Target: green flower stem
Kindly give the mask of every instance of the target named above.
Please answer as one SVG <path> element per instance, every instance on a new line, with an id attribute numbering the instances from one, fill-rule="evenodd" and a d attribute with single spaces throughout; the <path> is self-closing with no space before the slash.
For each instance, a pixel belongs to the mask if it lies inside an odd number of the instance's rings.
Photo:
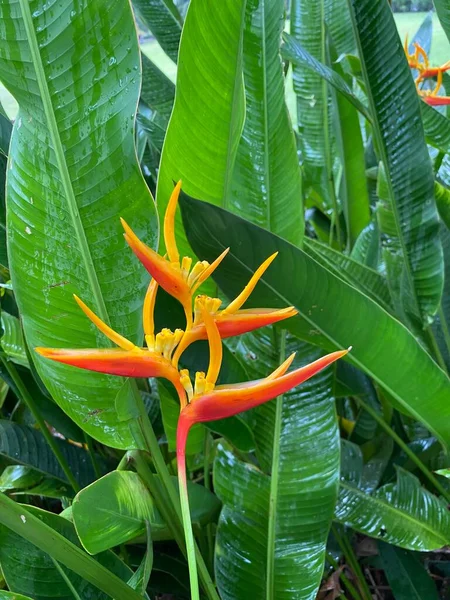
<path id="1" fill-rule="evenodd" d="M 182 516 L 179 497 L 164 460 L 156 437 L 152 426 L 150 422 L 140 395 L 139 394 L 138 405 L 140 415 L 138 419 L 139 428 L 147 449 L 151 456 L 157 473 L 164 489 L 168 496 L 169 502 L 173 511 L 177 522 L 181 527 L 182 520 Z M 205 592 L 209 600 L 220 600 L 217 592 L 201 553 L 195 543 L 195 554 L 200 578 Z M 184 545 L 179 548 L 185 548 Z"/>
<path id="2" fill-rule="evenodd" d="M 373 408 L 359 397 L 358 396 L 357 400 L 364 410 L 370 414 L 375 419 L 382 429 L 387 432 L 399 446 L 430 482 L 439 493 L 450 503 L 450 494 L 441 484 L 438 480 L 425 465 L 399 436 L 386 422 Z"/>
<path id="3" fill-rule="evenodd" d="M 339 577 L 343 584 L 347 589 L 353 600 L 361 600 L 361 596 L 355 587 L 347 577 L 343 571 L 339 572 Z M 336 572 L 339 568 L 338 564 L 331 555 L 332 554 L 327 553 L 327 560 Z M 340 596 L 344 598 L 346 596 Z"/>
<path id="4" fill-rule="evenodd" d="M 57 440 L 53 436 L 49 430 L 32 397 L 23 382 L 14 364 L 5 357 L 4 353 L 0 352 L 0 359 L 12 381 L 14 385 L 19 398 L 28 407 L 39 426 L 42 433 L 63 471 L 68 481 L 75 492 L 79 491 L 80 487 L 73 474 L 65 458 L 62 453 Z"/>
<path id="5" fill-rule="evenodd" d="M 372 595 L 351 544 L 345 534 L 341 536 L 336 527 L 332 525 L 332 532 L 350 567 L 353 571 L 357 579 L 362 595 L 363 600 L 372 600 Z"/>
<path id="6" fill-rule="evenodd" d="M 189 572 L 191 596 L 191 600 L 200 600 L 197 570 L 196 551 L 196 547 L 194 538 L 190 513 L 186 474 L 185 457 L 183 453 L 183 456 L 178 455 L 178 472 L 179 490 L 182 518 L 183 522 Z"/>
<path id="7" fill-rule="evenodd" d="M 90 459 L 97 479 L 102 478 L 102 473 L 99 465 L 97 459 L 94 449 L 93 445 L 93 441 L 91 437 L 84 431 L 84 436 L 85 440 L 88 450 Z"/>
<path id="8" fill-rule="evenodd" d="M 13 531 L 68 568 L 112 598 L 119 600 L 142 600 L 142 596 L 130 587 L 117 576 L 63 536 L 32 514 L 22 505 L 18 504 L 3 494 L 0 494 L 0 523 Z"/>
<path id="9" fill-rule="evenodd" d="M 206 432 L 204 446 L 204 485 L 206 489 L 211 490 L 210 460 L 209 460 L 212 443 L 212 437 L 208 430 Z M 212 524 L 208 523 L 206 526 L 207 546 L 208 550 L 207 553 L 208 565 L 211 573 L 213 573 L 214 555 L 214 542 L 213 537 Z"/>

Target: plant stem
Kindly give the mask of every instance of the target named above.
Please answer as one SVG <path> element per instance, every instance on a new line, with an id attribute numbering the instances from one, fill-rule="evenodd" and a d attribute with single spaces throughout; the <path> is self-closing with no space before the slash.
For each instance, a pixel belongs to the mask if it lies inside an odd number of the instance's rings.
<path id="1" fill-rule="evenodd" d="M 172 510 L 177 523 L 182 523 L 182 516 L 178 494 L 168 470 L 161 452 L 158 442 L 142 401 L 139 394 L 137 399 L 139 411 L 138 423 L 146 448 L 151 456 L 157 473 L 164 489 L 168 497 L 168 503 Z M 194 544 L 198 569 L 204 590 L 209 600 L 220 600 L 215 587 L 203 558 L 196 544 Z M 184 544 L 179 548 L 184 549 Z"/>
<path id="2" fill-rule="evenodd" d="M 206 432 L 204 446 L 204 485 L 206 489 L 211 490 L 210 464 L 209 457 L 211 449 L 211 435 L 207 430 Z M 214 552 L 214 547 L 212 525 L 211 523 L 206 524 L 207 548 L 207 559 L 211 574 L 213 572 Z"/>
<path id="3" fill-rule="evenodd" d="M 364 600 L 372 600 L 372 595 L 368 586 L 367 582 L 361 569 L 357 558 L 354 552 L 351 544 L 345 535 L 341 536 L 334 525 L 332 527 L 332 532 L 348 563 L 350 567 L 353 571 L 356 577 Z"/>
<path id="4" fill-rule="evenodd" d="M 384 420 L 377 412 L 360 397 L 358 397 L 357 400 L 365 411 L 366 410 L 377 422 L 384 431 L 386 431 L 411 460 L 419 469 L 441 495 L 450 503 L 450 495 L 426 466 L 416 455 L 400 437 Z"/>
<path id="5" fill-rule="evenodd" d="M 44 419 L 40 413 L 38 408 L 23 382 L 14 364 L 6 358 L 7 357 L 0 351 L 0 359 L 13 383 L 15 387 L 19 400 L 23 401 L 30 411 L 38 424 L 43 435 L 56 458 L 68 481 L 76 493 L 81 489 L 73 474 L 66 460 L 61 451 L 58 441 L 53 436 L 49 430 Z"/>
<path id="6" fill-rule="evenodd" d="M 438 314 L 442 331 L 444 336 L 444 338 L 448 352 L 449 352 L 450 355 L 450 332 L 448 327 L 447 324 L 446 318 L 442 307 L 442 302 L 439 307 Z"/>
<path id="7" fill-rule="evenodd" d="M 183 456 L 178 452 L 178 470 L 179 488 L 181 508 L 186 546 L 187 557 L 189 569 L 190 586 L 191 594 L 191 600 L 200 600 L 198 581 L 196 555 L 189 505 L 189 500 L 188 496 L 184 448 L 183 449 Z"/>
<path id="8" fill-rule="evenodd" d="M 93 468 L 97 479 L 101 478 L 102 477 L 102 473 L 96 457 L 95 452 L 93 446 L 92 439 L 85 431 L 84 433 L 85 440 L 88 450 L 88 451 Z"/>
<path id="9" fill-rule="evenodd" d="M 275 589 L 274 585 L 275 571 L 275 549 L 276 523 L 279 480 L 280 442 L 283 401 L 283 395 L 276 397 L 276 412 L 273 437 L 270 487 L 268 525 L 267 544 L 266 571 L 266 598 L 269 600 L 274 597 Z M 279 360 L 280 364 L 284 363 L 286 351 L 286 330 L 282 330 L 280 344 Z"/>
<path id="10" fill-rule="evenodd" d="M 118 600 L 142 600 L 142 596 L 130 587 L 118 577 L 78 547 L 27 510 L 23 505 L 19 505 L 4 494 L 0 494 L 0 523 L 7 527 L 50 556 L 55 560 L 64 565 L 95 586 L 109 596 Z"/>
<path id="11" fill-rule="evenodd" d="M 61 576 L 64 580 L 70 591 L 75 599 L 76 600 L 81 600 L 80 596 L 79 595 L 69 578 L 65 572 L 62 568 L 58 561 L 57 561 L 52 557 L 50 556 L 51 559 Z"/>
<path id="12" fill-rule="evenodd" d="M 444 372 L 448 374 L 447 367 L 441 352 L 438 345 L 433 331 L 431 326 L 425 327 L 425 333 L 428 339 L 430 347 L 435 358 L 437 362 Z"/>
<path id="13" fill-rule="evenodd" d="M 343 571 L 339 572 L 339 577 L 347 589 L 350 595 L 352 596 L 353 600 L 361 600 L 361 596 L 358 591 L 355 587 L 347 577 Z M 338 564 L 331 555 L 332 554 L 327 553 L 327 560 L 335 570 L 335 571 L 339 569 L 339 565 Z"/>

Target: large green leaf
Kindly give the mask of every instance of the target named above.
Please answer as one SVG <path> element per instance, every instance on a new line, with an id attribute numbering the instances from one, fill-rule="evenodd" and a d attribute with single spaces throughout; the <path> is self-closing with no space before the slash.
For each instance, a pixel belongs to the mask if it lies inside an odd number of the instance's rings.
<path id="1" fill-rule="evenodd" d="M 34 600 L 48 600 L 52 599 L 65 600 L 74 600 L 73 594 L 66 582 L 68 580 L 78 594 L 81 600 L 108 600 L 110 597 L 67 568 L 54 563 L 51 557 L 16 533 L 2 525 L 0 529 L 0 559 L 3 573 L 9 588 L 24 594 L 30 594 Z M 80 546 L 73 525 L 67 520 L 52 513 L 40 510 L 32 507 L 26 509 L 75 545 Z M 111 552 L 105 552 L 92 559 L 98 562 L 113 572 L 123 580 L 127 581 L 132 574 L 131 570 L 115 555 Z"/>
<path id="2" fill-rule="evenodd" d="M 5 468 L 0 477 L 0 491 L 12 493 L 16 495 L 37 495 L 50 498 L 72 497 L 73 493 L 72 489 L 65 483 L 55 478 L 49 477 L 43 477 L 41 473 L 32 468 L 20 465 L 10 465 Z"/>
<path id="3" fill-rule="evenodd" d="M 168 119 L 172 110 L 175 93 L 175 87 L 171 80 L 145 55 L 141 53 L 142 63 L 142 81 L 141 98 L 152 110 L 156 110 L 159 114 Z"/>
<path id="4" fill-rule="evenodd" d="M 348 249 L 352 248 L 362 230 L 369 224 L 370 216 L 369 197 L 365 172 L 365 164 L 364 149 L 359 117 L 357 110 L 344 96 L 334 89 L 330 89 L 334 113 L 334 128 L 342 171 L 342 177 L 339 193 L 346 222 Z M 334 70 L 343 77 L 344 74 L 342 67 L 337 60 L 336 50 L 331 42 L 331 50 Z"/>
<path id="5" fill-rule="evenodd" d="M 330 201 L 329 170 L 329 156 L 330 151 L 328 109 L 327 84 L 321 77 L 299 64 L 293 64 L 293 84 L 297 99 L 297 119 L 299 131 L 299 144 L 301 152 L 305 178 L 305 186 L 311 186 L 328 205 Z M 318 0 L 314 2 L 306 2 L 302 0 L 291 0 L 290 32 L 297 42 L 317 60 L 325 62 L 325 39 L 324 0 Z"/>
<path id="6" fill-rule="evenodd" d="M 373 131 L 380 157 L 385 169 L 389 198 L 382 204 L 384 241 L 388 270 L 391 279 L 401 279 L 402 297 L 406 314 L 428 326 L 437 310 L 441 298 L 443 282 L 443 264 L 442 249 L 438 235 L 439 220 L 433 198 L 433 172 L 424 136 L 420 115 L 420 102 L 401 43 L 389 4 L 382 0 L 350 0 L 351 11 L 373 123 Z M 389 230 L 384 230 L 388 216 Z"/>
<path id="7" fill-rule="evenodd" d="M 266 272 L 250 298 L 248 307 L 269 306 L 280 307 L 294 304 L 301 314 L 282 323 L 297 336 L 327 349 L 353 347 L 348 359 L 372 377 L 394 397 L 407 411 L 420 420 L 446 444 L 450 443 L 450 407 L 448 401 L 450 390 L 450 380 L 405 327 L 364 294 L 343 281 L 302 251 L 274 235 L 220 208 L 183 196 L 181 202 L 184 222 L 191 246 L 201 258 L 210 260 L 228 246 L 232 248 L 214 277 L 229 298 L 234 298 L 256 267 L 271 253 L 278 251 L 277 263 Z M 197 219 L 201 211 L 202 219 Z"/>
<path id="8" fill-rule="evenodd" d="M 119 217 L 124 217 L 142 238 L 152 245 L 156 245 L 157 229 L 154 205 L 141 175 L 135 156 L 133 128 L 140 83 L 139 51 L 131 9 L 127 0 L 78 2 L 74 0 L 59 4 L 16 2 L 11 1 L 1 3 L 0 78 L 19 103 L 20 109 L 11 140 L 7 193 L 10 265 L 14 288 L 29 346 L 89 347 L 106 346 L 106 341 L 86 319 L 73 300 L 72 294 L 77 293 L 105 320 L 136 343 L 140 342 L 140 305 L 145 292 L 146 278 L 123 239 Z M 127 422 L 118 422 L 113 401 L 124 380 L 91 373 L 35 357 L 39 372 L 54 398 L 73 420 L 94 437 L 113 446 L 127 448 L 132 442 Z"/>
<path id="9" fill-rule="evenodd" d="M 0 455 L 12 462 L 31 467 L 47 475 L 51 475 L 66 482 L 66 478 L 55 456 L 46 442 L 42 433 L 33 428 L 5 420 L 0 420 Z M 85 486 L 95 479 L 95 474 L 87 451 L 74 445 L 60 440 L 55 440 L 76 479 L 81 486 Z"/>
<path id="10" fill-rule="evenodd" d="M 322 577 L 326 542 L 335 504 L 339 473 L 339 441 L 332 392 L 332 370 L 327 370 L 281 397 L 260 407 L 254 414 L 256 438 L 259 444 L 257 454 L 260 458 L 261 470 L 238 460 L 228 446 L 220 446 L 214 469 L 214 488 L 224 504 L 218 526 L 216 558 L 216 575 L 221 597 L 225 600 L 243 600 L 252 596 L 255 600 L 286 598 L 302 600 L 315 598 Z M 279 353 L 270 328 L 256 335 L 248 335 L 239 343 L 238 352 L 243 355 L 252 355 L 250 377 L 266 376 L 279 363 Z M 295 366 L 312 361 L 320 355 L 320 351 L 291 337 L 286 344 L 286 354 L 297 351 Z"/>
<path id="11" fill-rule="evenodd" d="M 244 119 L 244 95 L 242 73 L 242 43 L 245 2 L 241 0 L 227 0 L 212 3 L 207 0 L 192 0 L 187 13 L 182 37 L 174 108 L 167 132 L 161 161 L 157 192 L 157 202 L 162 217 L 173 187 L 173 181 L 182 179 L 186 191 L 219 205 L 226 205 L 230 194 L 234 162 Z M 191 254 L 179 222 L 177 241 L 181 256 Z"/>
<path id="12" fill-rule="evenodd" d="M 79 537 L 85 549 L 91 554 L 95 554 L 121 544 L 144 533 L 146 520 L 150 525 L 153 539 L 158 539 L 158 530 L 164 530 L 167 535 L 166 525 L 154 506 L 152 497 L 136 473 L 124 471 L 113 471 L 85 488 L 78 493 L 72 505 L 73 520 Z"/>
<path id="13" fill-rule="evenodd" d="M 173 0 L 133 0 L 133 5 L 138 11 L 144 23 L 152 33 L 168 56 L 175 62 L 177 62 L 179 46 L 183 22 L 180 14 Z"/>
<path id="14" fill-rule="evenodd" d="M 243 46 L 244 54 L 244 75 L 246 102 L 246 119 L 236 158 L 231 195 L 227 205 L 234 212 L 296 244 L 301 242 L 304 228 L 300 168 L 298 162 L 296 144 L 285 101 L 283 68 L 279 52 L 280 38 L 283 27 L 284 0 L 247 0 Z"/>
<path id="15" fill-rule="evenodd" d="M 450 42 L 450 8 L 446 0 L 434 0 L 433 2 L 440 22 L 445 33 Z"/>
<path id="16" fill-rule="evenodd" d="M 343 54 L 354 54 L 356 50 L 356 42 L 353 31 L 348 6 L 347 0 L 325 0 L 325 20 L 330 34 L 337 52 L 339 56 Z"/>
<path id="17" fill-rule="evenodd" d="M 448 544 L 450 540 L 450 515 L 445 503 L 421 486 L 419 480 L 412 474 L 398 467 L 396 484 L 387 484 L 370 494 L 359 489 L 355 483 L 341 481 L 338 500 L 335 511 L 335 519 L 348 526 L 367 535 L 407 549 L 424 551 L 436 549 Z"/>
<path id="18" fill-rule="evenodd" d="M 383 543 L 378 543 L 378 547 L 382 565 L 388 581 L 396 600 L 439 600 L 437 589 L 432 579 L 416 556 L 412 553 L 402 549 L 398 549 L 390 545 Z"/>
<path id="19" fill-rule="evenodd" d="M 329 270 L 361 291 L 371 298 L 389 312 L 392 311 L 392 303 L 389 290 L 386 281 L 381 274 L 346 255 L 333 249 L 326 245 L 311 239 L 305 239 L 304 251 Z"/>
<path id="20" fill-rule="evenodd" d="M 77 494 L 73 504 L 73 518 L 78 535 L 84 547 L 89 553 L 94 554 L 128 541 L 145 533 L 147 522 L 150 526 L 152 540 L 164 540 L 171 539 L 170 530 L 154 505 L 153 499 L 135 472 L 113 471 L 90 485 Z M 203 486 L 188 481 L 190 501 L 191 519 L 194 524 L 203 525 L 210 522 L 216 518 L 221 504 L 216 496 Z"/>

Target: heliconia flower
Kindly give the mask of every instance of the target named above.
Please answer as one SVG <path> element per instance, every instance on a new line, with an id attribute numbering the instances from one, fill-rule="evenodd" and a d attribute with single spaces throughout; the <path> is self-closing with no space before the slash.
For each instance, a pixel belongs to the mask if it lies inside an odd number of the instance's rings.
<path id="1" fill-rule="evenodd" d="M 153 279 L 149 286 L 144 303 L 144 328 L 148 348 L 140 348 L 112 329 L 97 316 L 75 295 L 75 300 L 86 315 L 118 348 L 90 349 L 70 349 L 48 348 L 39 347 L 35 349 L 38 354 L 54 361 L 89 370 L 118 376 L 147 378 L 152 377 L 161 377 L 169 380 L 175 386 L 182 406 L 186 405 L 186 393 L 180 382 L 179 372 L 172 364 L 171 360 L 173 351 L 185 332 L 179 329 L 174 332 L 168 329 L 164 329 L 155 336 L 153 332 L 153 312 L 148 310 L 154 303 L 157 287 L 157 282 Z"/>
<path id="2" fill-rule="evenodd" d="M 408 60 L 408 64 L 410 68 L 418 70 L 420 79 L 438 76 L 439 72 L 444 72 L 450 69 L 450 61 L 448 61 L 442 65 L 437 67 L 431 67 L 429 64 L 429 60 L 428 55 L 422 46 L 416 42 L 413 44 L 415 49 L 414 54 L 410 54 L 409 51 L 408 36 L 405 36 L 404 50 Z"/>
<path id="3" fill-rule="evenodd" d="M 181 185 L 179 180 L 172 193 L 165 213 L 163 233 L 168 258 L 164 258 L 141 241 L 123 219 L 120 219 L 125 231 L 125 239 L 142 264 L 163 289 L 178 300 L 183 306 L 187 322 L 186 329 L 190 328 L 192 324 L 192 299 L 197 289 L 215 270 L 228 252 L 228 248 L 211 264 L 206 261 L 199 261 L 192 267 L 192 258 L 183 256 L 181 263 L 175 237 L 175 216 Z"/>
<path id="4" fill-rule="evenodd" d="M 289 373 L 286 372 L 296 354 L 291 355 L 279 368 L 266 378 L 260 380 L 231 385 L 215 385 L 220 369 L 222 358 L 222 346 L 220 333 L 213 316 L 206 309 L 208 305 L 208 299 L 204 298 L 203 303 L 203 320 L 207 333 L 210 352 L 210 363 L 207 373 L 196 372 L 194 387 L 186 370 L 182 370 L 180 380 L 187 394 L 189 402 L 181 411 L 177 428 L 177 459 L 180 487 L 186 486 L 185 459 L 185 448 L 189 431 L 193 425 L 197 423 L 221 419 L 232 416 L 260 405 L 288 391 L 310 378 L 329 365 L 346 355 L 350 349 L 334 352 L 323 357 L 306 366 L 297 369 Z"/>
<path id="5" fill-rule="evenodd" d="M 446 105 L 450 104 L 450 96 L 441 96 L 437 95 L 439 90 L 442 85 L 442 71 L 438 71 L 437 78 L 437 82 L 435 88 L 432 90 L 426 90 L 419 88 L 419 84 L 421 81 L 421 75 L 415 82 L 418 93 L 422 99 L 429 105 L 434 106 Z"/>
<path id="6" fill-rule="evenodd" d="M 212 315 L 222 339 L 243 334 L 260 327 L 272 324 L 296 315 L 298 312 L 293 306 L 281 309 L 270 309 L 266 308 L 246 309 L 241 310 L 242 305 L 246 302 L 261 277 L 279 253 L 276 252 L 266 259 L 255 272 L 248 283 L 239 295 L 224 309 L 219 311 L 221 300 L 216 298 L 206 298 L 198 295 L 194 303 L 194 319 L 192 328 L 186 331 L 173 356 L 173 365 L 177 366 L 179 358 L 186 348 L 195 341 L 208 339 L 208 335 L 202 315 L 204 309 Z M 206 300 L 207 306 L 203 306 Z"/>

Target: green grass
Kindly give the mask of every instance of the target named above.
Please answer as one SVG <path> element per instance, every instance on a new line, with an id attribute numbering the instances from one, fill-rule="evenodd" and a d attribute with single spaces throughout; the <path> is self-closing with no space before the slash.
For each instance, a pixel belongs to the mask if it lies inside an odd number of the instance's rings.
<path id="1" fill-rule="evenodd" d="M 450 59 L 450 44 L 435 13 L 433 16 L 433 31 L 430 58 L 431 63 L 439 65 Z M 176 66 L 173 62 L 164 52 L 156 41 L 152 40 L 143 44 L 142 47 L 143 52 L 174 82 L 176 78 Z M 411 39 L 428 13 L 420 12 L 417 13 L 397 13 L 394 15 L 400 36 L 403 41 L 407 33 Z M 0 83 L 0 101 L 8 115 L 12 118 L 15 118 L 17 111 L 17 104 L 14 99 Z M 290 109 L 295 108 L 295 98 L 291 98 L 292 92 L 289 90 L 287 94 Z"/>
<path id="2" fill-rule="evenodd" d="M 450 45 L 445 33 L 438 19 L 436 14 L 433 14 L 433 28 L 432 41 L 430 55 L 430 60 L 432 64 L 440 65 L 450 59 Z M 405 39 L 406 34 L 412 38 L 420 26 L 427 14 L 426 12 L 419 12 L 415 13 L 396 13 L 394 16 L 402 41 Z"/>

